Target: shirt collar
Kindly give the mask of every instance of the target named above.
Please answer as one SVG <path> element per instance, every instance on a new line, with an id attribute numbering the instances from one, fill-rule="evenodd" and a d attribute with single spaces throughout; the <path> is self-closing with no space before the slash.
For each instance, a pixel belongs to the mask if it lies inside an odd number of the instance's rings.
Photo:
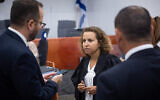
<path id="1" fill-rule="evenodd" d="M 23 34 L 19 32 L 11 27 L 8 27 L 8 29 L 16 34 L 23 40 L 27 47 L 27 39 L 23 36 L 25 35 L 21 35 Z"/>
<path id="2" fill-rule="evenodd" d="M 133 54 L 139 51 L 146 49 L 153 48 L 153 45 L 151 44 L 143 44 L 145 45 L 141 45 L 131 49 L 127 52 L 125 56 L 125 60 L 126 60 Z"/>
<path id="3" fill-rule="evenodd" d="M 160 40 L 157 44 L 158 47 L 160 47 Z"/>

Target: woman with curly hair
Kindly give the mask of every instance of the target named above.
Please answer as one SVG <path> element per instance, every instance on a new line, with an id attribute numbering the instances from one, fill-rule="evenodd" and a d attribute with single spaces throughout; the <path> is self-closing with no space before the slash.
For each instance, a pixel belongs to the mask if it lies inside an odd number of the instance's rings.
<path id="1" fill-rule="evenodd" d="M 98 28 L 99 27 L 91 26 L 93 27 L 88 27 L 84 29 L 83 28 L 82 34 L 80 39 L 80 43 L 82 52 L 86 55 L 81 61 L 79 65 L 76 69 L 71 78 L 72 81 L 75 87 L 75 96 L 76 100 L 95 100 L 96 88 L 97 81 L 96 80 L 100 73 L 108 69 L 116 64 L 120 62 L 120 60 L 115 56 L 109 53 L 112 48 L 111 42 L 109 38 L 102 29 Z"/>
<path id="2" fill-rule="evenodd" d="M 153 28 L 152 32 L 151 36 L 152 34 L 152 44 L 153 44 L 155 48 L 160 48 L 160 17 L 159 16 L 155 16 L 157 17 L 152 18 L 152 28 Z"/>

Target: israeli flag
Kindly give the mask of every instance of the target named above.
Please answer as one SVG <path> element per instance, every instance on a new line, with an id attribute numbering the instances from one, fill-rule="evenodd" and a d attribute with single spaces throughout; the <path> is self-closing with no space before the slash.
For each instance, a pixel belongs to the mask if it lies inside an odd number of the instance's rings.
<path id="1" fill-rule="evenodd" d="M 87 0 L 76 0 L 76 6 L 77 14 L 76 23 L 76 27 L 77 29 L 81 29 L 87 27 L 88 27 L 88 25 L 86 13 L 87 9 L 86 6 Z"/>

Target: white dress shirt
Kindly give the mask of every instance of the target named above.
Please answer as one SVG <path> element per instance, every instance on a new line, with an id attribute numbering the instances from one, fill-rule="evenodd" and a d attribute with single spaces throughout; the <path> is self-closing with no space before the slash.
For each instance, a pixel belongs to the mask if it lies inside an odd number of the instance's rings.
<path id="1" fill-rule="evenodd" d="M 160 47 L 160 40 L 157 44 L 158 47 Z"/>
<path id="2" fill-rule="evenodd" d="M 127 52 L 125 56 L 125 60 L 126 60 L 133 54 L 139 51 L 146 49 L 153 48 L 153 45 L 151 44 L 143 44 L 145 45 L 141 45 L 131 49 Z"/>
<path id="3" fill-rule="evenodd" d="M 93 86 L 93 79 L 95 76 L 95 71 L 94 73 L 95 65 L 90 69 L 90 63 L 89 61 L 88 68 L 88 72 L 85 76 L 85 83 L 86 87 L 91 86 Z M 85 100 L 93 100 L 93 95 L 92 95 L 87 92 L 85 92 Z"/>

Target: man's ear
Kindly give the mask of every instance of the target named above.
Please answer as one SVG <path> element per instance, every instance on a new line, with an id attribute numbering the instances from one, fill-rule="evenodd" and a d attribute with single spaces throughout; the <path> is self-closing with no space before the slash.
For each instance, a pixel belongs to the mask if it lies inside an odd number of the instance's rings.
<path id="1" fill-rule="evenodd" d="M 32 31 L 34 29 L 35 25 L 35 21 L 32 19 L 30 19 L 27 23 L 27 28 Z"/>
<path id="2" fill-rule="evenodd" d="M 122 38 L 122 36 L 120 35 L 122 35 L 119 29 L 115 28 L 116 38 L 117 42 L 120 42 Z"/>

